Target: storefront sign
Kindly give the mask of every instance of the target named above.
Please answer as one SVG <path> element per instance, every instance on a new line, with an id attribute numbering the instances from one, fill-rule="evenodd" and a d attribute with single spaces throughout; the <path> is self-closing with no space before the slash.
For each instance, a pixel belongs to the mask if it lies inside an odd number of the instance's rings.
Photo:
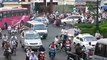
<path id="1" fill-rule="evenodd" d="M 18 2 L 20 0 L 3 0 L 3 2 Z"/>

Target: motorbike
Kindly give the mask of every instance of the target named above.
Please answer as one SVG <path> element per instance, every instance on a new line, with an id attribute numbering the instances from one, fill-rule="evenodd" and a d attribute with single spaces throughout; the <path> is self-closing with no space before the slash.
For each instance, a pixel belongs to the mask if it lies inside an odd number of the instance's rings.
<path id="1" fill-rule="evenodd" d="M 5 50 L 4 53 L 4 55 L 7 60 L 11 60 L 11 51 Z"/>
<path id="2" fill-rule="evenodd" d="M 81 58 L 76 54 L 71 52 L 67 52 L 67 60 L 81 60 Z"/>
<path id="3" fill-rule="evenodd" d="M 2 43 L 2 47 L 4 50 L 5 44 L 8 42 L 4 41 Z"/>
<path id="4" fill-rule="evenodd" d="M 15 57 L 16 55 L 16 46 L 15 44 L 12 48 L 12 53 Z"/>
<path id="5" fill-rule="evenodd" d="M 55 49 L 50 49 L 49 54 L 49 58 L 50 56 L 51 60 L 54 60 L 56 53 Z"/>
<path id="6" fill-rule="evenodd" d="M 67 54 L 67 51 L 71 51 L 71 44 L 68 39 L 65 43 L 65 51 Z"/>
<path id="7" fill-rule="evenodd" d="M 37 60 L 45 60 L 45 52 L 41 51 L 39 54 L 39 58 L 38 56 L 39 59 Z"/>
<path id="8" fill-rule="evenodd" d="M 88 58 L 90 60 L 91 60 L 94 53 L 94 50 L 93 49 L 89 49 L 88 54 L 87 52 Z"/>

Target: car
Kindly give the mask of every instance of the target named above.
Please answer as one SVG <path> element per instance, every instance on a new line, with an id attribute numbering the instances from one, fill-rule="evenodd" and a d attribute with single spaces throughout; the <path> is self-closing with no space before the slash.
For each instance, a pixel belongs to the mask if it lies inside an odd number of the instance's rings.
<path id="1" fill-rule="evenodd" d="M 82 18 L 80 15 L 72 15 L 70 16 L 69 16 L 63 19 L 61 19 L 61 23 L 64 24 L 70 24 L 75 25 L 73 24 L 78 23 L 78 20 Z"/>
<path id="2" fill-rule="evenodd" d="M 21 45 L 24 49 L 25 51 L 26 49 L 26 48 L 30 46 L 32 49 L 37 49 L 42 45 L 43 45 L 40 37 L 38 33 L 39 32 L 37 32 L 33 30 L 24 30 L 21 34 L 21 40 L 20 41 Z"/>
<path id="3" fill-rule="evenodd" d="M 37 21 L 42 22 L 47 25 L 49 24 L 49 21 L 47 17 L 37 17 L 33 19 L 33 20 Z"/>
<path id="4" fill-rule="evenodd" d="M 97 42 L 97 40 L 93 35 L 86 33 L 83 34 L 80 34 L 75 37 L 74 36 L 73 42 L 77 44 L 78 43 L 80 43 L 80 45 L 84 45 L 87 49 L 89 45 L 89 41 L 94 48 Z"/>
<path id="5" fill-rule="evenodd" d="M 41 38 L 42 39 L 46 39 L 46 38 L 48 35 L 48 28 L 44 23 L 37 21 L 31 20 L 33 21 L 27 21 L 26 26 L 29 27 L 29 28 L 34 30 L 39 33 L 39 34 Z"/>

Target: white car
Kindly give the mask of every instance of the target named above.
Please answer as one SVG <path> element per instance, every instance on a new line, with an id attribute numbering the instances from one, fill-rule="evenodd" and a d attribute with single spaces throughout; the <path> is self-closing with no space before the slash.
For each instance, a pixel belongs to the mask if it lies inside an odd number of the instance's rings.
<path id="1" fill-rule="evenodd" d="M 75 25 L 73 24 L 78 23 L 78 20 L 82 18 L 80 15 L 72 15 L 70 16 L 69 16 L 63 19 L 61 19 L 61 23 L 64 24 L 70 24 Z"/>
<path id="2" fill-rule="evenodd" d="M 27 21 L 26 26 L 30 29 L 32 29 L 39 33 L 39 34 L 42 39 L 46 39 L 46 38 L 48 35 L 48 28 L 44 23 L 37 21 L 33 20 L 31 21 Z"/>
<path id="3" fill-rule="evenodd" d="M 30 46 L 32 49 L 38 49 L 42 44 L 42 43 L 41 39 L 39 35 L 36 31 L 32 30 L 26 30 L 22 32 L 21 35 L 21 41 L 20 39 L 21 45 L 24 49 L 24 50 L 28 47 Z"/>
<path id="4" fill-rule="evenodd" d="M 90 41 L 92 45 L 94 48 L 97 42 L 97 39 L 93 36 L 90 34 L 86 34 L 88 33 L 84 34 L 80 34 L 75 37 L 74 36 L 73 42 L 77 43 L 75 44 L 80 43 L 80 45 L 83 45 L 88 48 L 89 44 Z"/>
<path id="5" fill-rule="evenodd" d="M 37 17 L 33 19 L 33 20 L 37 21 L 42 22 L 47 25 L 49 24 L 49 21 L 47 17 Z"/>

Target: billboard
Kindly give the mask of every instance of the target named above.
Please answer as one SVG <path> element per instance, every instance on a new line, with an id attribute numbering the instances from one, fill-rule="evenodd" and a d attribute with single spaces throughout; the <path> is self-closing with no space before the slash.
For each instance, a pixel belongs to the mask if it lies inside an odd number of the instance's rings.
<path id="1" fill-rule="evenodd" d="M 3 0 L 3 2 L 18 2 L 20 0 Z"/>

